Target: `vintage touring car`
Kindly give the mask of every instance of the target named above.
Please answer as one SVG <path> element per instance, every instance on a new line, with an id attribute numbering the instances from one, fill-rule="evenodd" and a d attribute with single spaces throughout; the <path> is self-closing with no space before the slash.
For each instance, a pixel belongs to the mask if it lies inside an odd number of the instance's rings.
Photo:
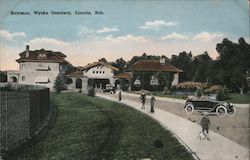
<path id="1" fill-rule="evenodd" d="M 222 116 L 220 117 L 227 115 L 233 116 L 236 112 L 236 107 L 231 103 L 221 101 L 217 101 L 209 99 L 188 99 L 186 102 L 184 107 L 186 111 L 188 114 L 192 114 L 195 110 L 199 112 L 202 112 L 215 113 L 219 116 Z"/>

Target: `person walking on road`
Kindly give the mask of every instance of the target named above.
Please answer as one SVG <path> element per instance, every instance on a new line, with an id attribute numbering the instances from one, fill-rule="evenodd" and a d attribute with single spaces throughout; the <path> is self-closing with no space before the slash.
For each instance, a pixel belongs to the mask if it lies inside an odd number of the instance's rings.
<path id="1" fill-rule="evenodd" d="M 150 103 L 151 105 L 151 113 L 154 113 L 154 106 L 155 98 L 152 94 Z"/>
<path id="2" fill-rule="evenodd" d="M 119 92 L 119 100 L 120 102 L 122 98 L 121 95 L 121 89 Z"/>
<path id="3" fill-rule="evenodd" d="M 146 96 L 144 92 L 145 91 L 143 91 L 140 98 L 142 103 L 142 109 L 145 109 L 145 106 Z"/>
<path id="4" fill-rule="evenodd" d="M 205 111 L 204 115 L 201 120 L 202 132 L 203 134 L 204 132 L 208 140 L 210 140 L 208 136 L 209 131 L 210 121 L 208 117 L 208 113 L 206 112 Z"/>

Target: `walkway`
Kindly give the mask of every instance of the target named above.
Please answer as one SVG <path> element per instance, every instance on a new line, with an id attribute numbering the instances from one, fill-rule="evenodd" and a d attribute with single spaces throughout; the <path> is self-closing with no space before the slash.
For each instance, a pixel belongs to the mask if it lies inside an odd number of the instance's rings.
<path id="1" fill-rule="evenodd" d="M 139 100 L 139 95 L 133 95 L 138 98 L 138 102 L 133 102 L 129 100 L 123 99 L 120 103 L 128 105 L 142 112 L 155 119 L 174 134 L 179 141 L 189 150 L 193 153 L 194 158 L 198 159 L 207 160 L 249 160 L 249 151 L 247 148 L 243 147 L 227 138 L 218 134 L 214 132 L 210 131 L 210 137 L 211 141 L 205 140 L 200 140 L 198 134 L 202 128 L 198 125 L 181 117 L 175 115 L 166 111 L 156 108 L 154 115 L 148 112 L 150 106 L 146 105 L 146 110 L 141 110 L 141 104 Z M 107 94 L 97 93 L 97 96 L 114 101 L 119 102 L 117 98 Z M 176 100 L 181 103 L 183 103 L 182 101 Z M 169 99 L 172 100 L 174 99 Z"/>

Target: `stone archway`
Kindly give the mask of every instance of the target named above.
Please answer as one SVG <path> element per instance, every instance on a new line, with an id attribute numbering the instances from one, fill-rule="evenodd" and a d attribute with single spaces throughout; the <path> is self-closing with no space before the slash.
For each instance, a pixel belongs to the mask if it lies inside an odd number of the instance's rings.
<path id="1" fill-rule="evenodd" d="M 73 82 L 72 78 L 67 78 L 66 80 L 66 84 L 72 84 Z"/>
<path id="2" fill-rule="evenodd" d="M 76 88 L 77 89 L 81 89 L 82 87 L 82 79 L 76 79 L 76 84 L 75 82 Z"/>
<path id="3" fill-rule="evenodd" d="M 17 82 L 17 78 L 15 76 L 11 76 L 13 77 L 10 77 L 10 82 L 14 82 L 15 84 Z"/>

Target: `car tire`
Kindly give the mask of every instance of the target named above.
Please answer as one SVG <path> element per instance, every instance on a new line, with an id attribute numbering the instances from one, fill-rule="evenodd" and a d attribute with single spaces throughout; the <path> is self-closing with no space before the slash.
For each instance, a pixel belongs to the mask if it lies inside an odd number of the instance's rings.
<path id="1" fill-rule="evenodd" d="M 193 104 L 190 103 L 185 106 L 185 110 L 187 114 L 192 114 L 194 110 L 194 108 Z"/>
<path id="2" fill-rule="evenodd" d="M 114 92 L 112 91 L 110 91 L 110 94 L 114 94 Z"/>
<path id="3" fill-rule="evenodd" d="M 216 114 L 221 117 L 224 117 L 227 113 L 227 109 L 223 106 L 218 106 L 216 109 Z"/>
<path id="4" fill-rule="evenodd" d="M 236 111 L 236 107 L 234 105 L 233 107 L 233 111 L 229 112 L 226 113 L 230 116 L 231 116 L 235 115 Z"/>

